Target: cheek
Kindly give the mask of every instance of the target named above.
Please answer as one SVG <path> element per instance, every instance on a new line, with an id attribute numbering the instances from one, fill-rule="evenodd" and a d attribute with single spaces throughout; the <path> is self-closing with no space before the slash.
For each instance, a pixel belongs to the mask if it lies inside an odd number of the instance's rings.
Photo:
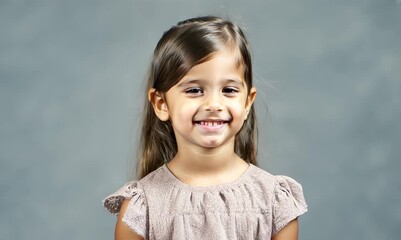
<path id="1" fill-rule="evenodd" d="M 178 121 L 182 124 L 189 123 L 187 124 L 192 124 L 192 120 L 197 110 L 197 108 L 192 104 L 180 104 L 176 106 L 175 106 L 172 113 L 172 119 L 176 121 Z"/>
<path id="2" fill-rule="evenodd" d="M 231 107 L 230 106 L 232 114 L 236 116 L 237 118 L 240 117 L 246 117 L 246 116 L 245 101 L 237 100 L 239 101 L 232 102 Z"/>

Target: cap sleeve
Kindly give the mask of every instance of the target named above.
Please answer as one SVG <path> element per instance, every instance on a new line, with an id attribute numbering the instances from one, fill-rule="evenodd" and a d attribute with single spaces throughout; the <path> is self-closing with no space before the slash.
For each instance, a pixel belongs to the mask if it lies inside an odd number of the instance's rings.
<path id="1" fill-rule="evenodd" d="M 302 186 L 292 178 L 285 176 L 276 176 L 277 182 L 274 193 L 273 214 L 273 230 L 272 234 L 274 235 L 284 227 L 290 222 L 307 211 L 307 205 L 305 201 L 303 193 Z"/>
<path id="2" fill-rule="evenodd" d="M 117 191 L 104 199 L 103 202 L 104 207 L 111 213 L 115 215 L 119 214 L 123 201 L 127 199 L 131 199 L 127 207 L 124 215 L 122 221 L 126 223 L 129 227 L 144 238 L 146 238 L 147 228 L 148 224 L 147 215 L 147 206 L 146 201 L 143 190 L 139 185 L 137 181 L 131 181 L 126 184 Z"/>

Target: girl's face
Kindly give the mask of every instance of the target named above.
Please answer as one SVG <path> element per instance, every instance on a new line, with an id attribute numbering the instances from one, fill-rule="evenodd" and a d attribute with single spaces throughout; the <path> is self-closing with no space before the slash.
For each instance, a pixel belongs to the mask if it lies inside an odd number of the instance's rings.
<path id="1" fill-rule="evenodd" d="M 155 107 L 156 113 L 161 120 L 170 120 L 174 129 L 178 147 L 178 151 L 181 147 L 190 147 L 213 148 L 220 147 L 234 142 L 235 136 L 238 133 L 242 126 L 256 95 L 256 90 L 252 88 L 249 95 L 245 81 L 242 67 L 238 68 L 236 61 L 235 53 L 230 50 L 225 50 L 214 53 L 211 59 L 195 66 L 175 85 L 169 89 L 165 96 L 165 101 L 160 97 L 158 102 L 151 101 Z"/>

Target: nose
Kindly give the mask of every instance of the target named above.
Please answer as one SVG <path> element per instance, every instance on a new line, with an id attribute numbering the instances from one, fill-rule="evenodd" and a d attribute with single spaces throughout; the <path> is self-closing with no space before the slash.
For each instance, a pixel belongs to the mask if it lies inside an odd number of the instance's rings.
<path id="1" fill-rule="evenodd" d="M 205 104 L 205 110 L 211 112 L 219 112 L 223 110 L 222 101 L 221 103 L 221 98 L 218 93 L 214 93 L 216 94 L 211 94 L 206 100 L 204 106 Z"/>

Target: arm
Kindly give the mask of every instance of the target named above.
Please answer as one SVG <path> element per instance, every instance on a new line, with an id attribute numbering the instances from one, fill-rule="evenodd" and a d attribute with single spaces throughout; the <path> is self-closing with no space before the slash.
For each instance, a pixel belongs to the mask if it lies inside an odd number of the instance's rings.
<path id="1" fill-rule="evenodd" d="M 137 234 L 126 225 L 122 220 L 123 217 L 125 213 L 127 207 L 130 200 L 129 199 L 125 199 L 123 203 L 120 210 L 116 224 L 115 229 L 115 240 L 143 240 L 143 238 Z"/>
<path id="2" fill-rule="evenodd" d="M 278 232 L 277 233 L 277 234 L 272 237 L 272 240 L 297 240 L 298 238 L 298 219 L 294 219 L 287 225 Z"/>

